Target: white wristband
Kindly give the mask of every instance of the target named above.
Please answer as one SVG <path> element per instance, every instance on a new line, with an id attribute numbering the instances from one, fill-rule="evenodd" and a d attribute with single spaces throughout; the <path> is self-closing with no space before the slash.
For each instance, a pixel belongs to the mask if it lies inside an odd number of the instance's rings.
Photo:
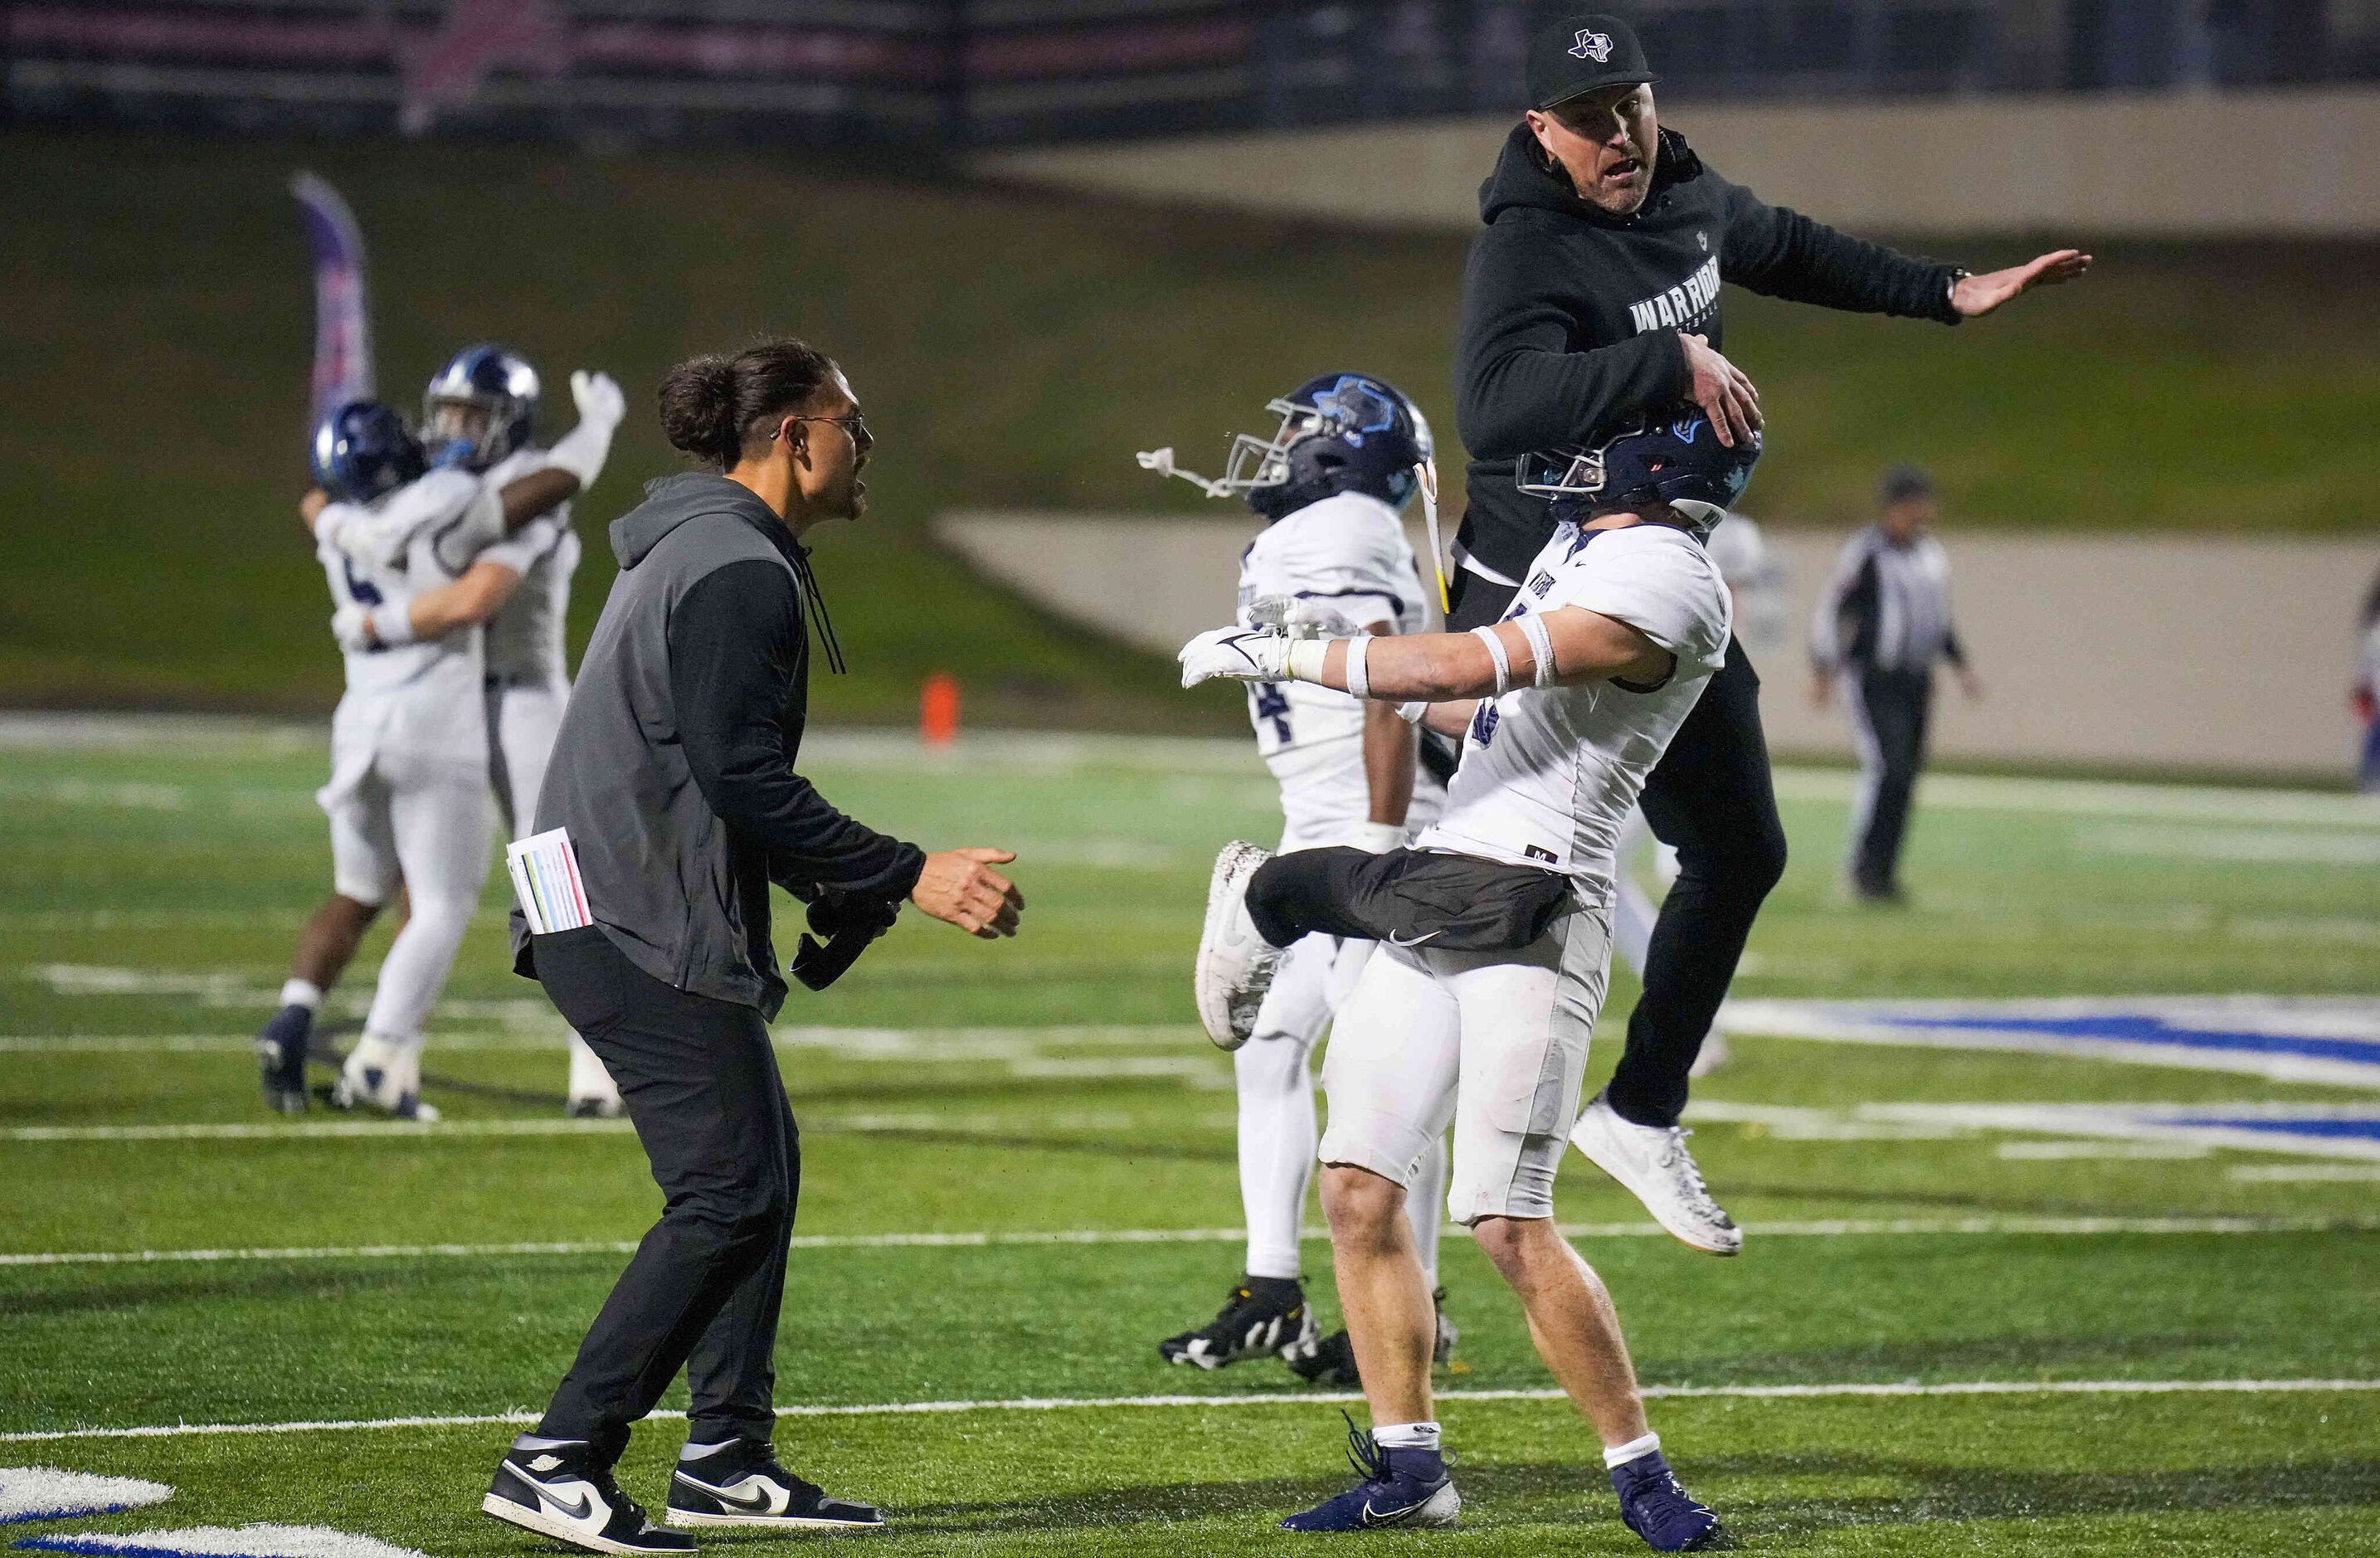
<path id="1" fill-rule="evenodd" d="M 1422 700 L 1400 703 L 1396 708 L 1397 716 L 1408 724 L 1418 725 L 1427 716 L 1431 704 Z"/>
<path id="2" fill-rule="evenodd" d="M 372 607 L 368 616 L 369 633 L 371 639 L 383 648 L 395 647 L 417 641 L 418 636 L 410 618 L 409 603 Z"/>
<path id="3" fill-rule="evenodd" d="M 1535 613 L 1525 613 L 1514 621 L 1529 644 L 1535 662 L 1532 687 L 1542 688 L 1553 685 L 1558 675 L 1548 630 L 1542 616 Z"/>
<path id="4" fill-rule="evenodd" d="M 1500 697 L 1510 689 L 1512 673 L 1508 652 L 1494 626 L 1483 626 L 1471 630 L 1488 648 L 1494 668 L 1494 696 Z"/>
<path id="5" fill-rule="evenodd" d="M 1405 829 L 1400 824 L 1367 822 L 1361 825 L 1356 846 L 1373 854 L 1383 854 L 1404 846 Z"/>
<path id="6" fill-rule="evenodd" d="M 1324 658 L 1330 640 L 1316 639 L 1291 640 L 1287 645 L 1284 669 L 1289 679 L 1314 683 L 1321 682 Z"/>
<path id="7" fill-rule="evenodd" d="M 1344 676 L 1347 693 L 1359 700 L 1369 699 L 1370 693 L 1368 678 L 1367 651 L 1373 635 L 1362 634 L 1347 641 L 1347 651 L 1344 668 Z"/>

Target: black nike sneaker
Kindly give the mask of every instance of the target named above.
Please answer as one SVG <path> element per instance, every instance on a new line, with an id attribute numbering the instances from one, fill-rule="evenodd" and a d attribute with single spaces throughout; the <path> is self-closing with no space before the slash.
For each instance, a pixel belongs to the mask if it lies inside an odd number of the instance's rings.
<path id="1" fill-rule="evenodd" d="M 1247 1358 L 1285 1354 L 1292 1348 L 1312 1345 L 1319 1331 L 1306 1300 L 1301 1280 L 1246 1276 L 1230 1292 L 1220 1313 L 1206 1326 L 1168 1338 L 1160 1344 L 1160 1356 L 1168 1362 L 1215 1369 Z"/>
<path id="2" fill-rule="evenodd" d="M 294 1003 L 279 1008 L 258 1034 L 255 1046 L 260 1062 L 263 1092 L 268 1107 L 282 1114 L 303 1114 L 308 1106 L 305 1067 L 314 1015 L 312 1008 Z"/>
<path id="3" fill-rule="evenodd" d="M 738 1440 L 678 1461 L 663 1516 L 674 1526 L 843 1530 L 880 1530 L 887 1523 L 875 1506 L 827 1497 L 820 1488 L 782 1467 L 766 1443 Z"/>
<path id="4" fill-rule="evenodd" d="M 484 1514 L 588 1552 L 605 1554 L 676 1555 L 695 1552 L 694 1539 L 650 1521 L 645 1510 L 620 1490 L 608 1466 L 599 1463 L 589 1444 L 577 1442 L 564 1443 L 536 1442 L 525 1447 L 517 1442 L 501 1461 L 482 1504 Z"/>
<path id="5" fill-rule="evenodd" d="M 1326 1336 L 1281 1348 L 1281 1356 L 1291 1369 L 1309 1383 L 1334 1388 L 1358 1388 L 1362 1382 L 1348 1334 L 1343 1329 Z M 1446 1291 L 1442 1286 L 1434 1292 L 1436 1331 L 1433 1350 L 1433 1365 L 1448 1364 L 1460 1333 L 1443 1310 Z"/>

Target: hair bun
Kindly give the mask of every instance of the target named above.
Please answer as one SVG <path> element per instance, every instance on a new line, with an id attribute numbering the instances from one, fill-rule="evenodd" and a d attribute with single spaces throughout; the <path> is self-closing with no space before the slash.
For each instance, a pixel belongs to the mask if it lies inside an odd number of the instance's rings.
<path id="1" fill-rule="evenodd" d="M 673 447 L 707 459 L 732 459 L 740 441 L 740 428 L 735 408 L 736 375 L 730 359 L 711 354 L 678 364 L 664 376 L 659 391 L 660 415 L 664 432 Z"/>

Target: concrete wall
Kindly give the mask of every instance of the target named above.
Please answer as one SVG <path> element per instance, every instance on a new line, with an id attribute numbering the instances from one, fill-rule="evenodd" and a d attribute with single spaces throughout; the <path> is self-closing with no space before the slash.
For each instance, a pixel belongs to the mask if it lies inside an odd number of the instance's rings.
<path id="1" fill-rule="evenodd" d="M 2260 234 L 2348 236 L 2380 234 L 2380 89 L 2326 88 L 2141 97 L 2055 96 L 1830 105 L 1674 104 L 1664 115 L 1717 168 L 1765 197 L 1852 229 L 1913 235 L 2056 232 L 2089 237 Z M 1490 118 L 1221 136 L 993 154 L 978 164 L 997 176 L 1129 197 L 1390 225 L 1470 228 L 1477 224 L 1476 191 L 1512 121 Z"/>
<path id="2" fill-rule="evenodd" d="M 2353 733 L 2346 705 L 2356 611 L 2380 561 L 2380 544 L 2204 540 L 2052 539 L 1956 533 L 1949 537 L 1962 633 L 1989 688 L 1985 702 L 1971 707 L 1945 684 L 1936 740 L 1938 752 L 1981 759 L 2192 768 L 2335 777 L 2349 773 Z M 1190 635 L 1230 619 L 1248 521 L 1234 518 L 1118 519 L 1043 515 L 951 515 L 937 523 L 937 534 L 985 574 L 1069 618 L 1169 656 Z M 1771 530 L 1789 577 L 1791 643 L 1755 652 L 1765 668 L 1764 717 L 1779 752 L 1840 755 L 1851 749 L 1840 713 L 1811 708 L 1799 637 L 1841 536 Z"/>

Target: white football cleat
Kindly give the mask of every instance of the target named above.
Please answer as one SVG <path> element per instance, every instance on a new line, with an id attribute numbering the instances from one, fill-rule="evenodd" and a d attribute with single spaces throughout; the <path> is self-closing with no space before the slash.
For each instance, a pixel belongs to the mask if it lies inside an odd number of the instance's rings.
<path id="1" fill-rule="evenodd" d="M 1257 932 L 1245 905 L 1247 882 L 1257 870 L 1272 858 L 1272 853 L 1248 842 L 1234 841 L 1220 850 L 1215 860 L 1194 978 L 1194 996 L 1201 1024 L 1216 1046 L 1234 1052 L 1250 1038 L 1258 1008 L 1278 967 L 1283 950 L 1270 945 Z"/>
<path id="2" fill-rule="evenodd" d="M 1733 1256 L 1742 1249 L 1742 1232 L 1711 1197 L 1685 1142 L 1691 1132 L 1682 1127 L 1643 1126 L 1625 1120 L 1609 1104 L 1607 1089 L 1591 1100 L 1572 1130 L 1570 1140 L 1591 1161 L 1635 1196 L 1663 1228 L 1692 1248 L 1717 1256 Z"/>
<path id="3" fill-rule="evenodd" d="M 357 1042 L 346 1060 L 329 1100 L 333 1106 L 345 1111 L 363 1110 L 417 1123 L 433 1123 L 441 1118 L 438 1109 L 419 1099 L 419 1071 L 420 1041 L 402 1042 L 367 1034 Z"/>

